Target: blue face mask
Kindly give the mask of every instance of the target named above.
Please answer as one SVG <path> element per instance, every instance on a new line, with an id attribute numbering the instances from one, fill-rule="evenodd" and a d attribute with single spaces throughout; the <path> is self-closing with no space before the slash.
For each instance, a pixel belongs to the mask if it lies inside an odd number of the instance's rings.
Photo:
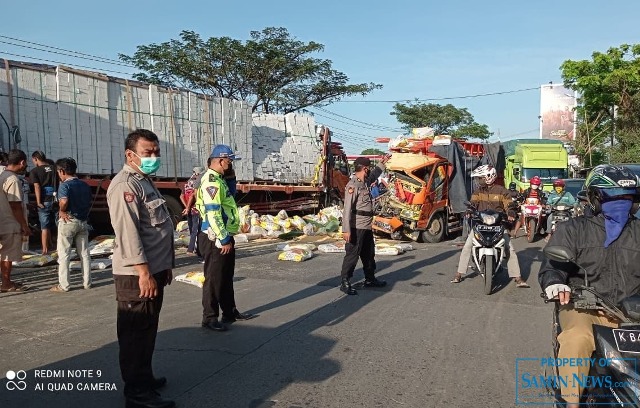
<path id="1" fill-rule="evenodd" d="M 605 218 L 605 224 L 606 238 L 604 244 L 605 249 L 614 242 L 621 234 L 624 227 L 629 219 L 630 211 L 633 204 L 633 200 L 622 199 L 617 200 L 607 201 L 602 204 L 602 212 Z"/>
<path id="2" fill-rule="evenodd" d="M 135 155 L 140 158 L 141 164 L 136 166 L 140 169 L 140 171 L 147 175 L 155 173 L 160 168 L 161 164 L 161 157 L 141 157 L 134 152 Z"/>

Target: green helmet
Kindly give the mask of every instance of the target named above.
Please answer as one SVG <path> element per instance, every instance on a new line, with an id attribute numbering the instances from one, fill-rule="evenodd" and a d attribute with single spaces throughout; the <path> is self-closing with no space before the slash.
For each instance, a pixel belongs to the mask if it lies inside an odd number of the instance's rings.
<path id="1" fill-rule="evenodd" d="M 585 181 L 585 186 L 588 200 L 593 209 L 596 213 L 601 211 L 601 206 L 602 202 L 613 199 L 620 196 L 629 195 L 633 196 L 635 202 L 640 196 L 638 186 L 638 179 L 636 175 L 626 167 L 613 165 L 598 165 L 592 169 Z"/>

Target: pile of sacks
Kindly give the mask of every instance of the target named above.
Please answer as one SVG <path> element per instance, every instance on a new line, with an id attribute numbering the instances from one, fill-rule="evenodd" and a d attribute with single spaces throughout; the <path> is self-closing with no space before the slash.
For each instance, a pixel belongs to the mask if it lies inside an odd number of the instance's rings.
<path id="1" fill-rule="evenodd" d="M 318 214 L 312 215 L 307 215 L 303 217 L 297 216 L 289 217 L 286 211 L 282 210 L 276 215 L 260 215 L 249 208 L 249 206 L 239 207 L 240 227 L 240 234 L 236 235 L 236 242 L 239 235 L 246 234 L 249 240 L 259 237 L 279 237 L 280 235 L 295 232 L 299 232 L 305 235 L 325 235 L 338 232 L 340 226 L 341 210 L 336 206 L 326 208 L 321 210 Z"/>
<path id="2" fill-rule="evenodd" d="M 345 241 L 338 241 L 340 242 L 321 244 L 317 246 L 310 243 L 297 243 L 282 244 L 277 246 L 277 251 L 284 251 L 279 254 L 278 259 L 299 262 L 312 258 L 314 256 L 313 251 L 316 249 L 321 252 L 326 253 L 345 253 Z M 410 243 L 375 243 L 375 255 L 399 255 L 414 249 Z"/>

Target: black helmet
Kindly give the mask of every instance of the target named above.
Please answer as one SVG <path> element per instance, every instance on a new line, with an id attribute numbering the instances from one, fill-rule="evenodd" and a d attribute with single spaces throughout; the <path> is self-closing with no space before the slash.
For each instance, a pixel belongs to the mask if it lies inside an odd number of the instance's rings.
<path id="1" fill-rule="evenodd" d="M 624 195 L 633 195 L 636 202 L 640 196 L 638 189 L 638 180 L 635 174 L 626 167 L 613 165 L 597 165 L 588 175 L 585 182 L 585 188 L 587 192 L 587 198 L 595 213 L 600 213 L 602 202 Z"/>
<path id="2" fill-rule="evenodd" d="M 516 191 L 516 188 L 517 186 L 515 182 L 511 182 L 509 185 L 508 189 L 512 191 Z"/>

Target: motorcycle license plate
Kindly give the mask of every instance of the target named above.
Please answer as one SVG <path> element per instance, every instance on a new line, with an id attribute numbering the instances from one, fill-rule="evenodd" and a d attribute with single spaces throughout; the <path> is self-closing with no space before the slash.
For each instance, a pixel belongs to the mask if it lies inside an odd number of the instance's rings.
<path id="1" fill-rule="evenodd" d="M 493 226 L 479 225 L 475 228 L 480 232 L 498 232 L 500 231 L 502 227 L 500 226 Z"/>
<path id="2" fill-rule="evenodd" d="M 613 329 L 614 335 L 615 340 L 618 351 L 622 352 L 631 353 L 640 353 L 640 330 L 617 329 Z"/>

